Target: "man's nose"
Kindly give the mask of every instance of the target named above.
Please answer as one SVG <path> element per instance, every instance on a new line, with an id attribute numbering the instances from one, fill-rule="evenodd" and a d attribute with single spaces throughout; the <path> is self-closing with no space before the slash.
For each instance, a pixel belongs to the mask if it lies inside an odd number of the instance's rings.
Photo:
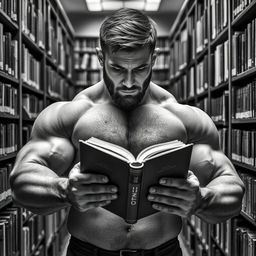
<path id="1" fill-rule="evenodd" d="M 134 84 L 134 83 L 133 79 L 134 80 L 132 72 L 127 72 L 126 76 L 123 82 L 123 85 L 128 88 L 132 88 Z"/>

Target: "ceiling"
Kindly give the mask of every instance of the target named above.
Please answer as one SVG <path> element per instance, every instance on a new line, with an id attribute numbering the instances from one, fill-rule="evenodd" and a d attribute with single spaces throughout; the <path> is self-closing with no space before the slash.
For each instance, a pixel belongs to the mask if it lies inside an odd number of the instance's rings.
<path id="1" fill-rule="evenodd" d="M 85 0 L 71 0 L 73 1 L 67 0 L 60 0 L 61 4 L 62 2 L 63 7 L 67 14 L 72 13 L 72 14 L 77 13 L 83 13 L 85 14 L 89 12 L 86 5 Z M 173 14 L 174 13 L 178 13 L 184 1 L 185 0 L 162 0 L 159 8 L 158 13 L 166 13 L 168 12 Z"/>

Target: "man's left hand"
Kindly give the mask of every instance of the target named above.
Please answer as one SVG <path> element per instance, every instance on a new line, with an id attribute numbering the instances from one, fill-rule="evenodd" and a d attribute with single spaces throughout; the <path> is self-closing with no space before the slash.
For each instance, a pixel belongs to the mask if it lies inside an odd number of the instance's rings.
<path id="1" fill-rule="evenodd" d="M 187 179 L 173 178 L 168 177 L 160 179 L 159 184 L 161 185 L 151 187 L 149 191 L 148 200 L 152 202 L 152 207 L 157 210 L 163 212 L 178 215 L 182 217 L 187 217 L 195 213 L 199 206 L 202 197 L 201 192 L 199 181 L 192 171 L 188 171 Z"/>

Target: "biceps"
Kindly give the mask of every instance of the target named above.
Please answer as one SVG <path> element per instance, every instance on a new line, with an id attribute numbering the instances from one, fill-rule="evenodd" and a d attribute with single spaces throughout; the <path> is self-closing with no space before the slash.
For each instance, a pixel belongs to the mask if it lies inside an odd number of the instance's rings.
<path id="1" fill-rule="evenodd" d="M 72 162 L 74 158 L 74 147 L 68 139 L 57 137 L 51 137 L 46 140 L 33 140 L 26 144 L 19 153 L 17 158 L 17 162 L 21 164 L 33 163 L 37 163 L 43 165 L 47 167 L 59 175 L 60 175 L 69 169 Z"/>

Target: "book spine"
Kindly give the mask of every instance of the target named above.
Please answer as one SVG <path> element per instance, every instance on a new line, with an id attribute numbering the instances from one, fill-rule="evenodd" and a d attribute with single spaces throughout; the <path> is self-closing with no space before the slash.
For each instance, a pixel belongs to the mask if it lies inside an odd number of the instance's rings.
<path id="1" fill-rule="evenodd" d="M 133 224 L 137 222 L 138 210 L 139 204 L 140 192 L 142 176 L 142 165 L 134 166 L 136 165 L 131 164 L 130 167 L 129 181 L 128 188 L 127 204 L 126 215 L 126 222 L 130 224 Z"/>

